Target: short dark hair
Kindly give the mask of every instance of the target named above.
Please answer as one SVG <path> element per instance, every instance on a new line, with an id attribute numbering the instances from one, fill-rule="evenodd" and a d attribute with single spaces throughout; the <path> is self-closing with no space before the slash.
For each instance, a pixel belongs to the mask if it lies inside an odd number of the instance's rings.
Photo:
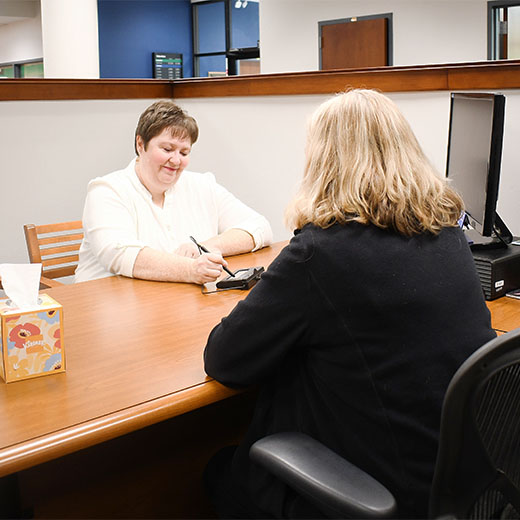
<path id="1" fill-rule="evenodd" d="M 173 102 L 168 100 L 161 100 L 150 105 L 141 115 L 138 122 L 135 133 L 134 145 L 137 156 L 137 136 L 140 136 L 143 142 L 145 151 L 150 140 L 163 132 L 166 128 L 170 129 L 172 136 L 180 138 L 189 138 L 192 145 L 197 141 L 199 131 L 197 124 L 194 118 L 190 116 L 183 110 Z"/>

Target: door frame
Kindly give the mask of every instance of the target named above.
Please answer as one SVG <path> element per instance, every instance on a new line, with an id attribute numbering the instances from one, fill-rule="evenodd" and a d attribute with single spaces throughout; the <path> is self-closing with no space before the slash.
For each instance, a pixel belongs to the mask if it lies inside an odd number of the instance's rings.
<path id="1" fill-rule="evenodd" d="M 386 18 L 387 20 L 387 58 L 388 66 L 393 66 L 393 13 L 383 13 L 379 14 L 362 16 L 351 16 L 353 17 L 339 19 L 322 21 L 318 21 L 318 36 L 319 58 L 319 70 L 322 70 L 322 27 L 326 25 L 345 23 L 353 23 L 357 21 L 361 21 L 373 19 Z"/>

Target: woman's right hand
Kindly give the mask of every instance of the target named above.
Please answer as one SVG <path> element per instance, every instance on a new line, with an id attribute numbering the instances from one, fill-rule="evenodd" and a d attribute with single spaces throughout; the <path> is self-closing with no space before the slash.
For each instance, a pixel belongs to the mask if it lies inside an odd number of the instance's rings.
<path id="1" fill-rule="evenodd" d="M 193 283 L 202 284 L 216 281 L 221 275 L 223 270 L 223 266 L 227 267 L 227 263 L 224 259 L 221 254 L 213 252 L 211 253 L 205 253 L 193 260 L 191 278 Z"/>

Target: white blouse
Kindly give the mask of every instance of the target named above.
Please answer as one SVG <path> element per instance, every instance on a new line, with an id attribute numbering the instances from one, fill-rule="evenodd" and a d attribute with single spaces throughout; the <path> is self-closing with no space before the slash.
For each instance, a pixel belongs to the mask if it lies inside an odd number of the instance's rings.
<path id="1" fill-rule="evenodd" d="M 76 282 L 116 275 L 132 276 L 134 263 L 140 250 L 146 246 L 166 252 L 174 252 L 180 244 L 189 242 L 192 234 L 200 243 L 231 228 L 244 230 L 252 235 L 256 250 L 272 243 L 272 230 L 267 219 L 243 203 L 217 183 L 213 174 L 184 171 L 174 186 L 166 191 L 163 209 L 152 203 L 152 196 L 136 176 L 134 159 L 126 168 L 92 180 L 89 184 L 83 216 L 84 239 L 79 252 L 79 263 L 75 276 Z"/>

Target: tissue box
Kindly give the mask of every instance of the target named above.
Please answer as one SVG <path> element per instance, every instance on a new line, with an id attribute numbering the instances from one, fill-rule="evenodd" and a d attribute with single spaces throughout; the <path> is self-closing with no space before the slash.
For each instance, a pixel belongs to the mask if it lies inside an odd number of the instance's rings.
<path id="1" fill-rule="evenodd" d="M 40 376 L 65 372 L 65 361 L 63 339 L 63 307 L 47 294 L 39 294 L 39 305 L 33 309 L 23 311 L 11 305 L 8 299 L 0 299 L 1 340 L 2 352 L 0 367 L 0 375 L 6 383 Z"/>

